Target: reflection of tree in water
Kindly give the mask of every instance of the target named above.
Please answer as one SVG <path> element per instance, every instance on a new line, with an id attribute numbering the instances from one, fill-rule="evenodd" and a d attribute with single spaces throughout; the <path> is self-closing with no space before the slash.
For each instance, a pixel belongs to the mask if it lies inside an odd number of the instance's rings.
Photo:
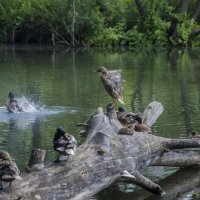
<path id="1" fill-rule="evenodd" d="M 16 159 L 17 163 L 21 169 L 23 171 L 26 164 L 27 164 L 32 148 L 41 148 L 41 143 L 42 139 L 41 136 L 40 123 L 40 119 L 35 116 L 34 121 L 32 115 L 31 120 L 27 117 L 27 118 L 23 116 L 23 114 L 19 115 L 15 118 L 11 118 L 8 123 L 8 131 L 6 139 L 7 147 L 7 151 Z M 28 128 L 31 127 L 31 129 Z"/>
<path id="2" fill-rule="evenodd" d="M 183 110 L 185 128 L 187 132 L 188 133 L 192 131 L 191 122 L 191 110 L 189 105 L 190 103 L 188 80 L 187 79 L 189 78 L 184 75 L 184 70 L 185 66 L 183 66 L 183 65 L 187 65 L 187 63 L 192 61 L 191 60 L 188 53 L 183 51 L 184 50 L 174 49 L 170 54 L 170 65 L 172 70 L 177 72 L 177 68 L 180 67 L 180 79 L 177 81 L 181 82 L 179 83 L 180 87 L 180 96 L 182 104 Z M 185 58 L 188 62 L 184 62 L 184 60 Z M 192 67 L 192 66 L 188 66 L 190 67 Z M 182 65 L 180 64 L 184 64 Z M 178 66 L 179 65 L 181 66 Z"/>
<path id="3" fill-rule="evenodd" d="M 190 105 L 192 101 L 190 93 L 189 76 L 190 72 L 192 72 L 193 64 L 191 58 L 187 52 L 180 49 L 172 49 L 162 56 L 162 54 L 157 55 L 154 53 L 150 54 L 150 55 L 143 53 L 143 60 L 139 60 L 137 63 L 138 66 L 136 70 L 134 87 L 134 91 L 132 101 L 132 109 L 134 112 L 135 107 L 139 107 L 141 112 L 144 108 L 141 106 L 146 105 L 146 101 L 159 100 L 165 96 L 169 99 L 168 92 L 170 96 L 171 95 L 175 95 L 171 97 L 176 101 L 174 105 L 176 110 L 179 106 L 179 109 L 183 108 L 184 126 L 187 133 L 191 132 L 193 129 L 191 123 L 192 122 L 191 109 Z M 171 120 L 173 124 L 177 122 L 172 120 L 170 117 L 169 122 Z M 160 90 L 156 92 L 155 86 Z M 166 82 L 171 81 L 168 86 Z M 168 63 L 164 60 L 162 59 L 167 59 Z M 171 70 L 169 74 L 167 70 Z M 160 84 L 160 86 L 155 84 L 155 83 Z M 175 86 L 172 85 L 175 84 Z"/>
<path id="4" fill-rule="evenodd" d="M 140 109 L 141 113 L 145 108 L 142 106 L 147 104 L 144 101 L 147 96 L 148 102 L 154 100 L 153 84 L 154 76 L 154 68 L 150 67 L 153 66 L 154 66 L 154 59 L 150 58 L 148 52 L 146 56 L 145 54 L 141 62 L 138 63 L 139 67 L 136 69 L 138 69 L 136 73 L 136 80 L 134 86 L 134 91 L 132 101 L 132 108 L 133 112 L 135 110 L 135 106 L 136 104 L 140 104 L 140 106 L 139 106 L 141 110 Z M 143 87 L 145 80 L 147 80 L 148 78 L 149 82 L 148 86 L 149 86 L 148 90 L 144 90 L 144 87 Z M 149 72 L 151 74 L 148 74 L 148 70 Z M 147 92 L 144 94 L 142 93 Z M 150 77 L 147 76 L 151 75 L 150 76 Z M 148 60 L 148 65 L 147 63 Z M 153 55 L 152 57 L 154 57 Z M 151 69 L 148 69 L 149 68 Z"/>
<path id="5" fill-rule="evenodd" d="M 32 144 L 33 148 L 41 148 L 41 143 L 42 139 L 41 137 L 42 133 L 40 129 L 40 121 L 37 117 L 36 119 L 32 124 L 32 128 L 31 126 L 32 130 L 32 135 L 33 133 L 32 140 Z"/>

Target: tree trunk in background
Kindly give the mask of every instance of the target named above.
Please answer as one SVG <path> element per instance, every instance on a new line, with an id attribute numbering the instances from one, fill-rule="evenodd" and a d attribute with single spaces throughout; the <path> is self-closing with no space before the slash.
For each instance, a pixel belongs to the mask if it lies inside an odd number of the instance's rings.
<path id="1" fill-rule="evenodd" d="M 75 30 L 76 16 L 76 6 L 75 8 L 76 4 L 76 0 L 72 0 L 73 2 L 73 12 L 72 27 L 72 45 L 74 48 L 75 44 Z"/>
<path id="2" fill-rule="evenodd" d="M 196 20 L 200 13 L 200 0 L 199 2 L 198 0 L 197 5 L 192 15 L 191 14 L 191 19 L 192 19 Z"/>
<path id="3" fill-rule="evenodd" d="M 143 17 L 145 14 L 145 12 L 141 2 L 141 0 L 135 0 L 136 5 L 141 16 Z"/>
<path id="4" fill-rule="evenodd" d="M 52 38 L 51 36 L 52 42 L 52 46 L 55 47 L 55 36 L 53 32 L 51 34 Z"/>
<path id="5" fill-rule="evenodd" d="M 15 44 L 15 29 L 13 29 L 12 32 L 12 43 Z"/>

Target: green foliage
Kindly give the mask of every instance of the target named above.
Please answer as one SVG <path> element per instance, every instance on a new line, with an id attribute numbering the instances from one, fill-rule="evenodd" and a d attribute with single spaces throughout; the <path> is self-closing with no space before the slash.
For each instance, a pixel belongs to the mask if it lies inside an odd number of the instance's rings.
<path id="1" fill-rule="evenodd" d="M 190 38 L 191 31 L 199 26 L 197 22 L 189 18 L 189 16 L 195 8 L 196 1 L 192 1 L 190 7 L 191 11 L 187 13 L 179 13 L 176 8 L 179 6 L 179 1 L 154 0 L 150 1 L 146 0 L 141 1 L 145 12 L 145 16 L 140 16 L 139 12 L 134 0 L 118 0 L 113 2 L 113 0 L 87 0 L 83 1 L 79 0 L 75 0 L 76 5 L 75 16 L 75 36 L 77 43 L 81 45 L 110 46 L 108 47 L 125 45 L 134 46 L 167 46 L 170 40 L 172 45 L 182 45 L 187 46 L 189 42 L 194 46 L 199 44 L 199 37 Z M 0 34 L 0 42 L 10 42 L 14 31 L 17 42 L 50 42 L 53 32 L 57 40 L 64 40 L 71 44 L 72 32 L 73 8 L 73 1 L 61 0 L 0 0 L 0 23 L 1 27 Z M 173 20 L 177 20 L 177 33 L 176 37 L 170 37 L 170 30 Z"/>
<path id="2" fill-rule="evenodd" d="M 186 19 L 185 21 L 178 25 L 178 32 L 180 39 L 178 41 L 181 45 L 184 44 L 182 45 L 187 45 L 187 44 L 189 40 L 190 34 L 195 27 L 197 26 L 194 20 Z"/>
<path id="3" fill-rule="evenodd" d="M 171 24 L 167 21 L 162 19 L 157 11 L 153 10 L 154 11 L 150 11 L 142 24 L 142 26 L 141 28 L 146 30 L 145 38 L 149 43 L 162 46 L 167 44 L 167 30 L 169 29 L 170 25 Z"/>

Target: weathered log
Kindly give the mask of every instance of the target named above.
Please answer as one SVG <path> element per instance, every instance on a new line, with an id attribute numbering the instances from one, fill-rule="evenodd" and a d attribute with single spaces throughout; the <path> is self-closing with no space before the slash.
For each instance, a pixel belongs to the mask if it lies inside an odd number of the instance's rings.
<path id="1" fill-rule="evenodd" d="M 102 108 L 98 108 L 93 117 L 89 120 L 88 133 L 86 140 L 77 150 L 76 155 L 69 158 L 67 162 L 48 166 L 39 171 L 34 171 L 23 176 L 23 180 L 17 184 L 13 184 L 11 191 L 1 191 L 0 200 L 13 199 L 19 198 L 24 199 L 32 199 L 39 198 L 47 200 L 55 199 L 57 200 L 66 199 L 70 200 L 87 199 L 93 195 L 107 187 L 118 180 L 130 181 L 151 192 L 161 194 L 162 191 L 160 186 L 142 175 L 139 171 L 145 167 L 151 165 L 186 166 L 199 165 L 200 156 L 193 148 L 198 148 L 200 144 L 198 139 L 171 139 L 160 137 L 146 133 L 136 132 L 132 135 L 118 135 L 117 132 L 122 126 L 117 119 L 114 109 L 108 107 L 108 112 L 104 115 Z M 147 124 L 152 125 L 163 110 L 162 105 L 158 102 L 152 102 L 147 108 L 143 115 L 143 119 Z M 190 152 L 194 152 L 194 156 L 190 156 L 191 164 L 187 161 L 185 157 Z M 172 164 L 169 164 L 174 156 Z M 176 151 L 173 149 L 181 149 Z"/>

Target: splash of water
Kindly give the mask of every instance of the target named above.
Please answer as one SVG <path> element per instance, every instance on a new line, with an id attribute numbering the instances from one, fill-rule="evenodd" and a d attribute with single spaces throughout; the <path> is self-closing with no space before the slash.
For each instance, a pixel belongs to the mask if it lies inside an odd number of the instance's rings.
<path id="1" fill-rule="evenodd" d="M 24 96 L 20 97 L 17 97 L 16 100 L 18 101 L 18 105 L 21 109 L 21 111 L 26 113 L 39 112 L 43 111 L 45 107 L 43 104 L 43 106 L 35 103 L 36 102 L 30 101 Z"/>

